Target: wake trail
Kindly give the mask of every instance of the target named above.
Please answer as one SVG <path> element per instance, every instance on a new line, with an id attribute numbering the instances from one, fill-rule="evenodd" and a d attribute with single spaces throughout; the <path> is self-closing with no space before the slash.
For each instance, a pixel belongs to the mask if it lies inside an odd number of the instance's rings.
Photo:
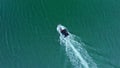
<path id="1" fill-rule="evenodd" d="M 78 37 L 72 34 L 69 35 L 69 36 L 65 38 L 62 36 L 60 36 L 60 44 L 65 46 L 66 53 L 70 60 L 70 61 L 74 67 L 75 68 L 97 68 L 97 65 L 96 64 L 89 55 L 85 49 L 84 47 L 83 49 L 83 42 L 77 42 L 81 40 L 80 39 L 78 40 L 75 39 L 78 38 Z"/>

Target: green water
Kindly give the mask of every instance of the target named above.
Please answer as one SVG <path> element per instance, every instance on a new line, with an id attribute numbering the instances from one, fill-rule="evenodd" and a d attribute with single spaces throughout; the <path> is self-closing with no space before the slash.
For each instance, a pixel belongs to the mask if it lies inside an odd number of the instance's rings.
<path id="1" fill-rule="evenodd" d="M 59 41 L 59 36 L 56 30 L 56 26 L 60 23 L 67 27 L 71 33 L 72 33 L 80 37 L 85 44 L 93 49 L 86 48 L 89 54 L 93 59 L 99 68 L 120 68 L 120 41 L 119 43 L 120 37 L 120 1 L 118 0 L 0 0 L 0 53 L 0 68 L 74 68 L 71 64 L 68 58 L 65 53 L 64 48 L 65 47 L 60 46 Z"/>

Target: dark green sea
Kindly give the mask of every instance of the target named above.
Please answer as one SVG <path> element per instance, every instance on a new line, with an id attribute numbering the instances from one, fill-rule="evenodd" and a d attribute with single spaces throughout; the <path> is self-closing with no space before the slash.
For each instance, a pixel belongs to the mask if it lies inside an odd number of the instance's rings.
<path id="1" fill-rule="evenodd" d="M 99 68 L 120 68 L 120 0 L 0 0 L 0 68 L 74 68 L 65 52 L 65 48 L 59 44 L 59 35 L 56 30 L 57 25 L 60 24 L 66 26 L 71 33 L 76 35 L 80 37 L 82 41 L 86 44 L 86 46 L 93 48 L 91 49 L 86 47 L 87 51 Z"/>

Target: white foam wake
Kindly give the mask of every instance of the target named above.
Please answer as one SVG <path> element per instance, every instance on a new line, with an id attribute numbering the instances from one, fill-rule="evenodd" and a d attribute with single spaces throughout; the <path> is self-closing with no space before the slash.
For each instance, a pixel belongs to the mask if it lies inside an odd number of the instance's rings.
<path id="1" fill-rule="evenodd" d="M 76 38 L 77 36 L 70 34 L 69 36 L 65 38 L 61 36 L 60 37 L 60 44 L 65 46 L 67 56 L 69 57 L 70 61 L 74 67 L 75 68 L 97 68 L 97 66 L 95 62 L 93 62 L 92 58 L 88 55 L 87 51 L 83 48 L 82 43 L 83 42 L 77 42 L 81 40 L 76 40 Z"/>

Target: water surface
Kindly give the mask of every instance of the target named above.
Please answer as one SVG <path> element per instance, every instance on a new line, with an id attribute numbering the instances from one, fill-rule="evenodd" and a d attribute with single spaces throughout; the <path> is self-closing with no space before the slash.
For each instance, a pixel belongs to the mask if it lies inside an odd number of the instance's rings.
<path id="1" fill-rule="evenodd" d="M 80 37 L 84 43 L 88 46 L 92 48 L 93 49 L 87 48 L 86 49 L 96 63 L 98 67 L 99 68 L 120 68 L 120 63 L 119 59 L 120 55 L 120 41 L 119 43 L 120 37 L 120 29 L 119 25 L 120 19 L 120 1 L 118 0 L 66 0 L 62 0 L 58 1 L 54 0 L 1 0 L 0 13 L 0 68 L 72 68 L 72 66 L 69 59 L 68 58 L 65 53 L 64 48 L 59 45 L 58 36 L 56 29 L 57 24 L 61 23 L 62 24 L 66 26 L 69 30 L 70 32 Z"/>

